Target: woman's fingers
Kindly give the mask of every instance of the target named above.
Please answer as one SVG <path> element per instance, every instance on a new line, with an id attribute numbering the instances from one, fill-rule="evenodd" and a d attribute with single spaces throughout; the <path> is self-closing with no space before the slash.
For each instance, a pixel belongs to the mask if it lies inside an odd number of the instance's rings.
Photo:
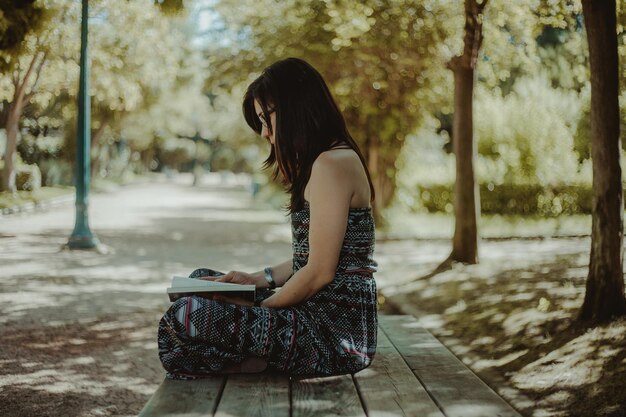
<path id="1" fill-rule="evenodd" d="M 220 282 L 229 282 L 242 284 L 253 283 L 253 281 L 249 275 L 245 273 L 237 271 L 231 271 L 226 274 L 218 277 L 215 277 L 215 281 Z"/>
<path id="2" fill-rule="evenodd" d="M 223 275 L 219 277 L 218 278 L 216 281 L 221 282 L 228 282 L 232 281 L 233 277 L 233 275 L 229 273 L 224 275 Z"/>
<path id="3" fill-rule="evenodd" d="M 203 276 L 205 277 L 201 277 L 195 278 L 201 280 L 214 281 L 218 280 L 219 277 L 215 276 Z"/>

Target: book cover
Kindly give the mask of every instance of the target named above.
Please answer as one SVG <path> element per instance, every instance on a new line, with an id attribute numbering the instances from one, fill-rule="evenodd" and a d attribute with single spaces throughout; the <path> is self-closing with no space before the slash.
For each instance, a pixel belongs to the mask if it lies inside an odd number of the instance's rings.
<path id="1" fill-rule="evenodd" d="M 248 285 L 201 280 L 178 276 L 173 276 L 171 286 L 165 290 L 169 296 L 170 301 L 174 301 L 182 297 L 194 295 L 207 298 L 211 298 L 214 294 L 219 293 L 229 297 L 239 297 L 253 302 L 255 298 L 255 285 Z"/>

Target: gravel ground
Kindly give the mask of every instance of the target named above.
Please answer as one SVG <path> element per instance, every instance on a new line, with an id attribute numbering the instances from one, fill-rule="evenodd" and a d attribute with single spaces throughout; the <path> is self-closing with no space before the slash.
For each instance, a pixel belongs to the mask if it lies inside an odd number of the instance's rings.
<path id="1" fill-rule="evenodd" d="M 205 266 L 226 271 L 232 269 L 255 271 L 269 263 L 277 263 L 289 258 L 291 250 L 291 233 L 288 220 L 281 212 L 254 201 L 248 192 L 246 177 L 207 175 L 200 187 L 191 187 L 191 177 L 183 176 L 122 187 L 107 193 L 92 194 L 90 204 L 90 227 L 105 247 L 105 252 L 63 250 L 74 226 L 74 209 L 71 203 L 44 211 L 0 217 L 0 412 L 0 416 L 116 416 L 137 415 L 164 376 L 156 351 L 156 332 L 159 319 L 169 305 L 165 290 L 172 275 L 187 274 L 197 267 Z"/>

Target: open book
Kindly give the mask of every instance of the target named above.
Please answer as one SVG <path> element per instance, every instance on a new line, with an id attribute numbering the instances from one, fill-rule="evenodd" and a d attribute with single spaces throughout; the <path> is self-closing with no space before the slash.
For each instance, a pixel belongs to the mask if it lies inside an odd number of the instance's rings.
<path id="1" fill-rule="evenodd" d="M 173 276 L 171 286 L 166 289 L 170 301 L 174 301 L 179 298 L 188 296 L 195 295 L 207 298 L 211 298 L 215 293 L 221 293 L 225 296 L 232 297 L 238 297 L 253 301 L 255 300 L 255 285 L 248 285 L 201 280 L 178 276 Z"/>

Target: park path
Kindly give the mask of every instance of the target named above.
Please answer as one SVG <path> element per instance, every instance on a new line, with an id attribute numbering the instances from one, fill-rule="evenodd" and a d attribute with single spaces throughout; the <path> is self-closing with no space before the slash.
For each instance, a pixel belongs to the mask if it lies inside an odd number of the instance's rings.
<path id="1" fill-rule="evenodd" d="M 228 270 L 256 271 L 267 265 L 281 262 L 291 257 L 291 232 L 289 218 L 279 210 L 252 198 L 246 176 L 211 174 L 204 176 L 200 186 L 191 187 L 191 176 L 158 177 L 153 181 L 133 184 L 102 193 L 90 194 L 90 228 L 107 249 L 106 253 L 62 250 L 74 226 L 74 205 L 69 203 L 41 211 L 0 217 L 0 405 L 0 415 L 23 416 L 41 415 L 62 416 L 133 415 L 141 409 L 164 375 L 156 352 L 156 332 L 159 319 L 170 304 L 164 292 L 172 275 L 188 273 L 198 267 Z M 394 253 L 403 256 L 397 247 Z"/>
<path id="2" fill-rule="evenodd" d="M 228 270 L 256 271 L 267 265 L 281 262 L 291 257 L 291 233 L 289 219 L 279 210 L 252 198 L 248 189 L 249 180 L 242 176 L 209 174 L 194 188 L 191 176 L 159 177 L 153 181 L 124 186 L 106 193 L 91 194 L 90 223 L 92 230 L 108 249 L 107 253 L 62 250 L 74 226 L 74 207 L 69 203 L 46 211 L 0 217 L 0 415 L 23 416 L 41 415 L 60 416 L 134 415 L 141 409 L 164 375 L 156 352 L 156 331 L 159 319 L 170 304 L 164 292 L 171 275 L 188 273 L 198 267 Z M 380 266 L 376 278 L 379 288 L 394 293 L 418 276 L 425 274 L 447 255 L 450 240 L 382 240 L 376 244 L 376 259 Z M 585 241 L 513 241 L 484 242 L 483 249 L 484 266 L 476 266 L 472 274 L 505 261 L 507 268 L 527 264 L 530 256 L 535 260 L 570 253 L 584 254 Z M 490 275 L 493 269 L 485 269 L 484 276 Z M 450 271 L 458 279 L 458 272 Z"/>
<path id="3" fill-rule="evenodd" d="M 46 211 L 0 217 L 0 400 L 0 415 L 20 416 L 45 415 L 65 416 L 132 415 L 138 412 L 164 375 L 156 351 L 156 330 L 160 317 L 170 304 L 164 292 L 172 274 L 186 274 L 201 266 L 224 270 L 236 269 L 250 271 L 288 259 L 291 251 L 291 234 L 288 218 L 278 210 L 254 201 L 248 191 L 246 177 L 206 175 L 201 186 L 191 187 L 191 177 L 181 175 L 173 178 L 162 177 L 156 181 L 125 186 L 107 193 L 92 194 L 90 201 L 90 228 L 108 249 L 107 253 L 62 250 L 74 226 L 74 206 L 70 203 Z"/>

